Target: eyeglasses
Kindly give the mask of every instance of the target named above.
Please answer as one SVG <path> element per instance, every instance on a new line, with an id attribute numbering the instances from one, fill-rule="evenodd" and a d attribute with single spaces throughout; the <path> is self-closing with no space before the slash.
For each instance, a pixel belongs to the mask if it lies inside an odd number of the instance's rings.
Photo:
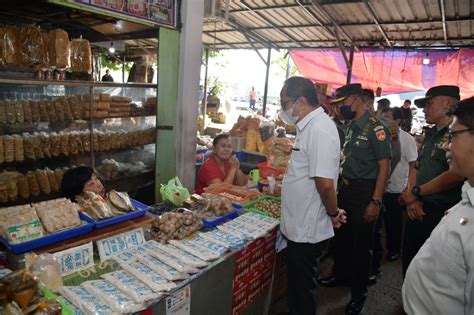
<path id="1" fill-rule="evenodd" d="M 280 100 L 281 105 L 283 109 L 285 109 L 287 105 L 285 104 L 288 104 L 290 102 L 294 102 L 299 98 L 294 98 L 287 100 L 283 102 L 283 101 Z"/>
<path id="2" fill-rule="evenodd" d="M 470 131 L 474 131 L 474 128 L 467 128 L 469 129 L 465 129 L 454 131 L 448 131 L 448 143 L 451 143 L 452 141 L 452 140 L 456 134 L 458 134 Z"/>

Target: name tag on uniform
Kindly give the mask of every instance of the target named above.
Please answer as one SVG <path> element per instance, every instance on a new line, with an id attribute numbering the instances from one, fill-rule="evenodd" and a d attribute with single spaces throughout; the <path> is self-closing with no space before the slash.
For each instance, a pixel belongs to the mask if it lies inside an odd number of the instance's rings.
<path id="1" fill-rule="evenodd" d="M 367 137 L 363 135 L 360 135 L 356 138 L 359 140 L 369 141 L 368 140 L 368 138 Z"/>

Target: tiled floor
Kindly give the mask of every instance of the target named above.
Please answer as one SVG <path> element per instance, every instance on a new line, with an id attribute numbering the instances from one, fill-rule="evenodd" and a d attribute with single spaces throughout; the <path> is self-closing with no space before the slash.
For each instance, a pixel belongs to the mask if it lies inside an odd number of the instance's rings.
<path id="1" fill-rule="evenodd" d="M 363 314 L 368 315 L 403 315 L 403 311 L 401 297 L 402 275 L 401 258 L 396 262 L 389 262 L 384 259 L 382 263 L 382 269 L 383 275 L 374 286 L 369 287 L 369 292 Z M 318 299 L 319 303 L 318 310 L 318 315 L 333 315 L 344 314 L 344 309 L 350 300 L 350 289 L 347 287 L 342 287 L 328 288 L 320 287 L 318 293 Z M 332 263 L 332 258 L 326 257 L 321 262 L 321 276 L 323 277 L 330 274 Z M 287 311 L 286 299 L 282 299 L 274 305 L 269 314 L 278 314 L 276 313 Z"/>

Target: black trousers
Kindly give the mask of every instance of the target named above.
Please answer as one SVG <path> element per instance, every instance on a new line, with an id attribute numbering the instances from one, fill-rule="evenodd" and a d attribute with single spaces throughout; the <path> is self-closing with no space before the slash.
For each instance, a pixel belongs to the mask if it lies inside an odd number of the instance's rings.
<path id="1" fill-rule="evenodd" d="M 317 281 L 319 273 L 319 263 L 321 255 L 327 245 L 327 241 L 320 242 L 315 244 L 309 243 L 298 243 L 288 240 L 287 253 L 287 266 L 288 288 L 288 304 L 291 315 L 312 315 L 316 314 L 317 308 L 317 297 L 316 293 L 317 287 Z"/>
<path id="2" fill-rule="evenodd" d="M 405 206 L 400 205 L 398 201 L 400 194 L 398 193 L 385 193 L 383 198 L 383 202 L 386 210 L 384 216 L 386 235 L 386 244 L 387 250 L 391 253 L 401 253 L 401 245 L 403 225 L 403 211 L 405 210 Z"/>
<path id="3" fill-rule="evenodd" d="M 423 209 L 425 214 L 422 222 L 415 220 L 407 220 L 404 233 L 402 258 L 403 276 L 404 276 L 412 260 L 416 255 L 418 251 L 429 237 L 431 233 L 444 215 L 445 211 L 452 207 L 428 202 L 423 202 Z"/>
<path id="4" fill-rule="evenodd" d="M 374 222 L 367 224 L 363 221 L 366 208 L 371 201 L 375 187 L 375 181 L 367 181 L 359 180 L 357 181 L 350 181 L 347 183 L 343 183 L 338 194 L 338 203 L 340 208 L 346 210 L 348 219 L 346 224 L 336 231 L 335 239 L 336 243 L 335 259 L 334 263 L 335 275 L 338 281 L 351 281 L 351 286 L 352 300 L 365 300 L 367 293 L 367 284 L 371 266 L 374 231 Z"/>
<path id="5" fill-rule="evenodd" d="M 372 266 L 371 273 L 376 274 L 380 270 L 383 253 L 384 250 L 382 242 L 383 234 L 383 226 L 385 211 L 386 210 L 383 204 L 379 211 L 379 215 L 374 225 L 374 235 L 372 253 Z"/>

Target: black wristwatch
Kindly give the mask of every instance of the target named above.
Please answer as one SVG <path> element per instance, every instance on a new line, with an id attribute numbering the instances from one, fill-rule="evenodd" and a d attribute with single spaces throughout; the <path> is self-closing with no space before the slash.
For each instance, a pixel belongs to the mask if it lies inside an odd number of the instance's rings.
<path id="1" fill-rule="evenodd" d="M 422 195 L 421 197 L 421 190 L 420 186 L 414 186 L 411 191 L 411 193 L 419 199 L 421 199 Z"/>
<path id="2" fill-rule="evenodd" d="M 326 212 L 329 216 L 334 218 L 338 216 L 339 212 L 339 210 L 338 208 L 335 214 L 332 214 L 327 211 Z"/>
<path id="3" fill-rule="evenodd" d="M 380 200 L 372 198 L 371 200 L 372 202 L 373 203 L 380 208 L 381 206 L 382 208 L 382 200 Z"/>

